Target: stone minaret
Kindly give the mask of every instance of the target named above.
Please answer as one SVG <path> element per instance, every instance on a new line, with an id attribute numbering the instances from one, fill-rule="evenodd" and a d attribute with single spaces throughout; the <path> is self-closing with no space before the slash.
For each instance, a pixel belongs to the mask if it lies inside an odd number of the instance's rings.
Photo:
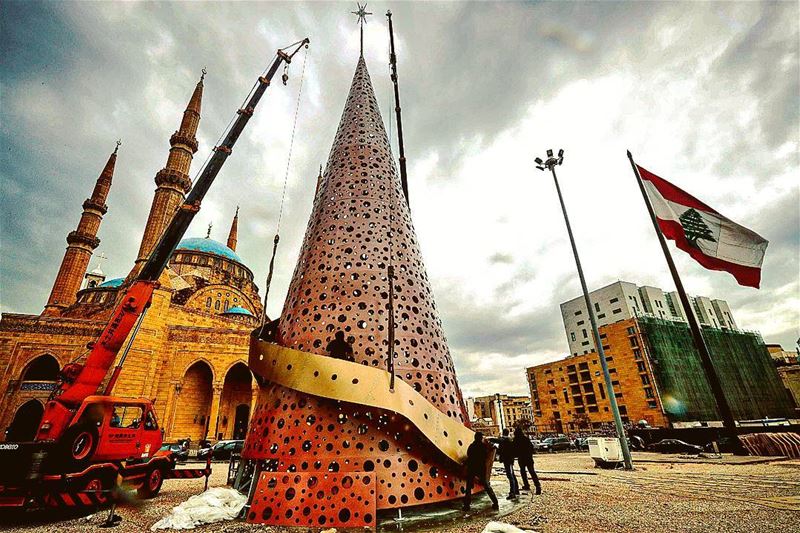
<path id="1" fill-rule="evenodd" d="M 114 151 L 110 156 L 102 172 L 97 180 L 91 196 L 83 204 L 83 213 L 76 230 L 69 233 L 66 239 L 68 245 L 50 295 L 44 311 L 45 315 L 57 315 L 61 310 L 74 303 L 76 294 L 80 287 L 94 249 L 99 245 L 100 241 L 97 237 L 98 230 L 103 217 L 107 210 L 106 202 L 112 181 L 119 145 L 119 141 Z"/>
<path id="2" fill-rule="evenodd" d="M 155 175 L 156 189 L 134 269 L 136 273 L 148 258 L 154 246 L 156 245 L 178 206 L 182 203 L 191 186 L 189 173 L 193 155 L 198 149 L 196 134 L 199 123 L 205 70 L 194 91 L 185 111 L 179 129 L 169 138 L 171 146 L 166 166 Z"/>
<path id="3" fill-rule="evenodd" d="M 239 209 L 237 205 L 236 212 L 232 222 L 229 234 L 227 241 L 227 247 L 235 252 L 238 240 L 238 217 Z"/>

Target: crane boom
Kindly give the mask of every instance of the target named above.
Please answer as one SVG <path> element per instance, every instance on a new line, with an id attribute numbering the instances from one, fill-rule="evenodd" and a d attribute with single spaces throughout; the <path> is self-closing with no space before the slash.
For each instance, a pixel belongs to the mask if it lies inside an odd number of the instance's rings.
<path id="1" fill-rule="evenodd" d="M 199 209 L 203 199 L 228 157 L 276 72 L 282 63 L 290 63 L 293 56 L 303 47 L 308 45 L 310 39 L 306 38 L 278 51 L 272 64 L 258 82 L 222 141 L 200 173 L 184 202 L 176 212 L 138 275 L 127 289 L 97 341 L 90 345 L 90 352 L 83 365 L 71 365 L 70 372 L 61 381 L 46 405 L 36 440 L 47 440 L 58 439 L 70 422 L 76 409 L 85 398 L 94 394 L 106 376 L 124 343 L 137 321 L 149 306 L 160 276 L 166 267 L 173 253 Z M 117 366 L 105 391 L 110 391 L 121 370 Z"/>

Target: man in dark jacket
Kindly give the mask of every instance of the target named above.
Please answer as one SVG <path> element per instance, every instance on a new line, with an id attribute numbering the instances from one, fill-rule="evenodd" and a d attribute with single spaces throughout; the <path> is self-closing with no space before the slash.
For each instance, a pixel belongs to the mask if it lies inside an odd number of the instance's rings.
<path id="1" fill-rule="evenodd" d="M 464 511 L 470 511 L 471 493 L 474 485 L 474 481 L 477 477 L 479 483 L 483 485 L 488 495 L 492 502 L 492 509 L 498 510 L 499 506 L 497 498 L 488 480 L 487 471 L 490 466 L 487 463 L 489 456 L 489 450 L 481 432 L 476 432 L 474 438 L 474 442 L 470 444 L 467 450 L 466 471 L 466 492 L 463 507 Z"/>
<path id="2" fill-rule="evenodd" d="M 524 433 L 520 427 L 515 430 L 513 442 L 515 453 L 518 459 L 518 462 L 523 482 L 522 490 L 530 491 L 530 488 L 526 473 L 526 469 L 530 474 L 536 490 L 537 495 L 542 493 L 540 482 L 534 468 L 534 462 L 533 458 L 534 448 L 532 443 Z"/>
<path id="3" fill-rule="evenodd" d="M 326 347 L 326 350 L 330 356 L 336 358 L 354 362 L 353 350 L 351 345 L 345 340 L 345 336 L 343 331 L 340 330 L 336 332 L 334 340 L 330 341 Z"/>
<path id="4" fill-rule="evenodd" d="M 519 495 L 519 485 L 514 472 L 514 462 L 516 455 L 513 443 L 509 436 L 509 429 L 503 429 L 502 436 L 498 439 L 492 439 L 492 442 L 498 443 L 498 457 L 504 466 L 506 475 L 509 481 L 510 491 L 507 499 L 511 500 L 516 499 Z"/>

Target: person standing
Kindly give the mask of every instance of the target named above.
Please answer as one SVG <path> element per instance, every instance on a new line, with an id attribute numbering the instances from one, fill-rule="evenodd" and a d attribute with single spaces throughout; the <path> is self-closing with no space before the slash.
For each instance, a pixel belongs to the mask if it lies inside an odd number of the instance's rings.
<path id="1" fill-rule="evenodd" d="M 475 478 L 483 486 L 492 502 L 492 510 L 499 510 L 499 504 L 496 496 L 490 485 L 487 473 L 488 467 L 487 463 L 489 456 L 487 444 L 483 439 L 483 434 L 480 432 L 475 432 L 474 441 L 470 444 L 467 450 L 466 469 L 466 491 L 463 506 L 464 511 L 470 511 L 471 495 Z"/>
<path id="2" fill-rule="evenodd" d="M 510 491 L 507 497 L 508 500 L 516 499 L 519 495 L 519 485 L 514 472 L 514 462 L 516 455 L 513 443 L 509 436 L 509 431 L 506 427 L 502 433 L 502 437 L 491 440 L 498 444 L 498 455 L 500 460 L 504 466 L 506 475 L 508 479 Z"/>
<path id="3" fill-rule="evenodd" d="M 513 446 L 517 457 L 523 483 L 522 490 L 530 491 L 530 487 L 526 473 L 530 473 L 537 495 L 542 493 L 541 484 L 535 471 L 533 455 L 534 453 L 534 447 L 530 440 L 524 433 L 520 427 L 517 427 L 514 433 Z"/>
<path id="4" fill-rule="evenodd" d="M 326 350 L 331 357 L 345 360 L 353 362 L 355 361 L 352 347 L 345 339 L 344 331 L 340 330 L 336 332 L 334 340 L 330 341 L 326 347 Z"/>

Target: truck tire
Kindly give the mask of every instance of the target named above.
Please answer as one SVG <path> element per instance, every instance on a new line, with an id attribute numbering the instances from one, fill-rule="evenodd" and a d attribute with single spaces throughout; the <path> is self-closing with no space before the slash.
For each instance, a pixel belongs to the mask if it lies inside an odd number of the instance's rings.
<path id="1" fill-rule="evenodd" d="M 143 481 L 143 483 L 137 490 L 137 494 L 142 498 L 152 498 L 158 494 L 162 486 L 164 478 L 164 473 L 162 469 L 155 465 L 153 468 L 149 470 Z"/>
<path id="2" fill-rule="evenodd" d="M 66 430 L 61 440 L 61 450 L 59 454 L 64 461 L 64 465 L 68 468 L 77 471 L 86 467 L 90 462 L 98 445 L 99 439 L 97 427 L 93 424 L 79 424 L 71 427 Z"/>

